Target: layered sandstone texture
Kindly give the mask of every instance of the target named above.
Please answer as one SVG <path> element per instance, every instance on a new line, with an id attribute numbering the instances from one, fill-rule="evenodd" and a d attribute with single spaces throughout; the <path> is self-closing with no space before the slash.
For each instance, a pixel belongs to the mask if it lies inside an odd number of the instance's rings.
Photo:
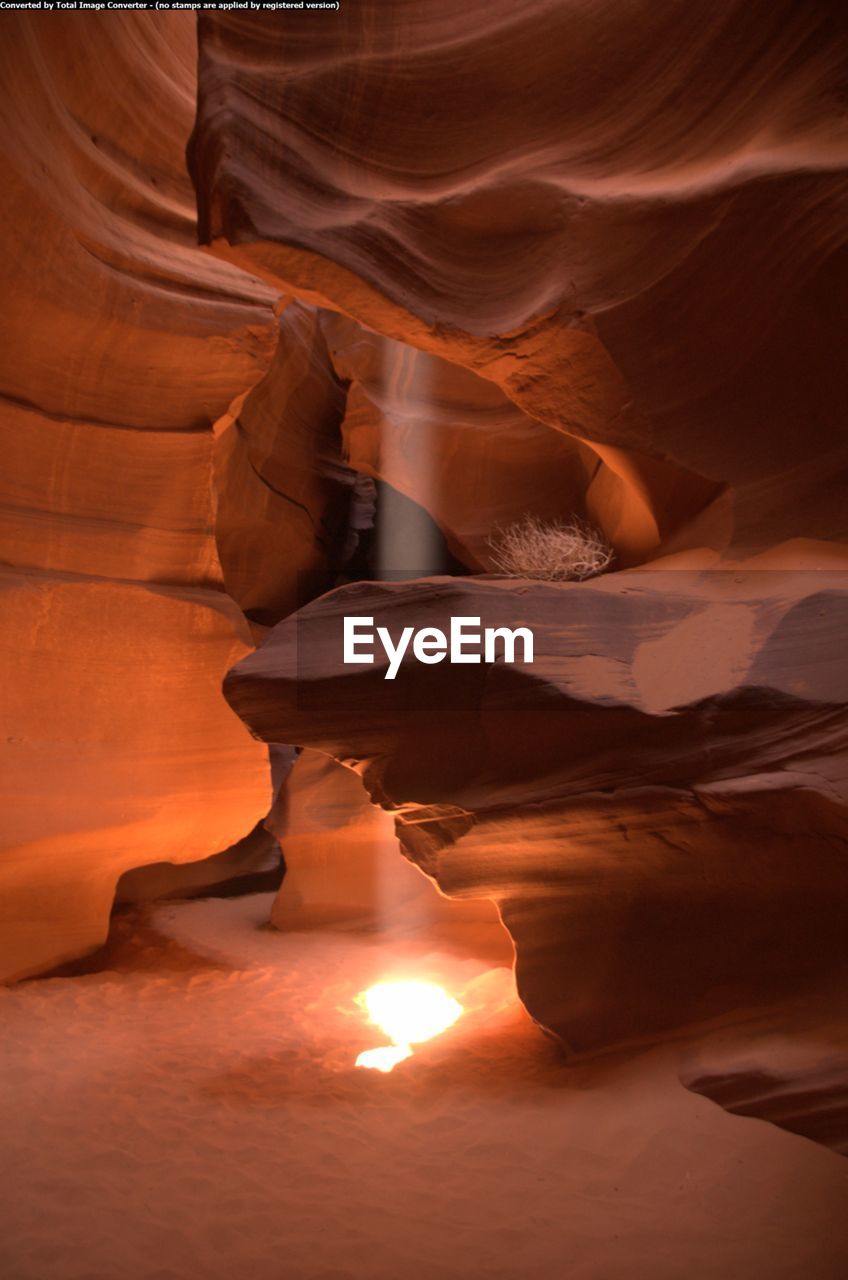
<path id="1" fill-rule="evenodd" d="M 846 672 L 840 648 L 848 607 L 841 574 L 629 571 L 585 584 L 541 585 L 495 578 L 350 585 L 301 610 L 230 674 L 224 687 L 236 711 L 267 741 L 295 740 L 356 764 L 373 798 L 394 814 L 401 849 L 450 896 L 492 898 L 515 943 L 517 988 L 529 1012 L 577 1053 L 595 1052 L 646 1039 L 666 1039 L 732 1014 L 745 1047 L 744 1074 L 769 1078 L 767 1067 L 751 1068 L 759 1051 L 770 1061 L 767 1035 L 749 1044 L 753 1029 L 790 1027 L 787 1001 L 827 1012 L 801 1025 L 807 1052 L 790 1054 L 788 1092 L 809 1093 L 806 1071 L 832 1079 L 813 1117 L 813 1135 L 843 1147 L 846 1045 L 844 995 L 848 869 Z M 364 614 L 397 633 L 405 626 L 448 628 L 451 616 L 477 616 L 489 627 L 529 626 L 536 636 L 534 665 L 407 665 L 389 682 L 386 659 L 353 668 L 342 662 L 342 619 Z M 725 1046 L 722 1069 L 692 1071 L 693 1086 L 721 1100 L 735 1092 Z"/>
<path id="2" fill-rule="evenodd" d="M 350 317 L 388 339 L 382 392 L 374 391 L 373 357 L 359 350 L 352 407 L 357 425 L 394 401 L 395 341 L 447 359 L 496 384 L 522 413 L 568 438 L 570 451 L 592 458 L 591 514 L 614 541 L 622 564 L 665 550 L 702 548 L 704 556 L 752 554 L 801 539 L 838 540 L 847 532 L 837 479 L 845 470 L 846 446 L 836 424 L 844 377 L 839 351 L 846 268 L 844 245 L 848 135 L 844 105 L 844 7 L 836 3 L 711 4 L 470 4 L 459 13 L 441 0 L 403 0 L 390 8 L 366 0 L 335 15 L 201 15 L 198 118 L 191 151 L 203 235 L 220 255 L 248 265 L 291 293 Z M 431 374 L 433 405 L 442 410 L 469 392 L 444 395 Z M 449 494 L 429 501 L 450 530 Z M 428 421 L 433 437 L 445 435 L 438 413 Z"/>
<path id="3" fill-rule="evenodd" d="M 284 932 L 341 931 L 405 945 L 418 937 L 447 951 L 456 950 L 509 967 L 514 955 L 494 902 L 484 895 L 461 899 L 433 891 L 433 881 L 411 860 L 404 860 L 392 811 L 371 801 L 359 774 L 323 752 L 307 748 L 299 755 L 284 786 L 280 787 L 266 824 L 285 852 L 286 870 L 284 883 L 274 902 L 271 919 L 276 928 Z"/>
<path id="4" fill-rule="evenodd" d="M 176 888 L 170 864 L 189 862 L 262 871 L 266 845 L 246 837 L 271 804 L 266 754 L 219 696 L 224 672 L 232 706 L 273 751 L 283 780 L 294 745 L 305 747 L 268 821 L 292 856 L 275 923 L 371 914 L 383 893 L 404 906 L 394 842 L 450 896 L 495 900 L 516 946 L 519 989 L 530 1012 L 576 1051 L 595 1051 L 716 1021 L 732 1028 L 694 1049 L 684 1080 L 732 1110 L 761 1115 L 838 1147 L 844 1144 L 844 1054 L 837 1048 L 845 898 L 844 545 L 844 224 L 848 205 L 843 6 L 834 2 L 586 4 L 359 0 L 335 13 L 129 15 L 6 16 L 3 222 L 2 469 L 5 850 L 0 866 L 2 976 L 26 976 L 102 941 L 117 880 L 130 899 Z M 439 624 L 458 613 L 537 630 L 534 667 L 409 668 L 396 683 L 340 665 L 340 618 L 351 611 L 380 615 L 389 626 Z M 617 572 L 598 583 L 552 587 L 488 578 L 491 536 L 525 514 L 592 520 L 614 546 Z M 396 573 L 420 583 L 354 584 Z"/>
<path id="5" fill-rule="evenodd" d="M 258 273 L 312 318 L 323 339 L 314 349 L 346 393 L 333 436 L 338 462 L 377 484 L 377 567 L 381 566 L 380 485 L 428 514 L 464 574 L 488 571 L 491 532 L 522 515 L 589 517 L 614 545 L 617 572 L 598 583 L 553 587 L 484 577 L 347 588 L 281 623 L 263 649 L 237 666 L 226 687 L 235 709 L 266 740 L 307 745 L 356 767 L 376 801 L 394 812 L 404 851 L 449 894 L 495 897 L 516 945 L 519 992 L 535 1018 L 584 1053 L 728 1019 L 739 1034 L 703 1047 L 685 1081 L 733 1109 L 766 1116 L 838 1147 L 844 1143 L 845 1054 L 828 1028 L 846 1022 L 835 993 L 846 962 L 845 676 L 842 655 L 848 454 L 842 423 L 847 129 L 844 7 L 835 3 L 565 5 L 558 2 L 448 6 L 441 0 L 360 3 L 335 15 L 201 15 L 198 117 L 189 154 L 210 254 Z M 451 613 L 537 630 L 535 666 L 412 667 L 390 684 L 380 670 L 341 665 L 341 615 L 375 613 L 390 626 L 446 625 Z M 423 545 L 407 557 L 425 580 L 437 566 Z M 789 1009 L 793 999 L 821 1011 L 817 1032 Z M 781 1025 L 798 1051 L 777 1053 Z"/>
<path id="6" fill-rule="evenodd" d="M 0 976 L 18 978 L 81 953 L 104 940 L 117 877 L 139 864 L 204 859 L 244 838 L 268 806 L 267 753 L 233 717 L 219 696 L 222 673 L 252 645 L 243 615 L 226 594 L 214 536 L 214 420 L 267 369 L 278 334 L 271 289 L 197 249 L 195 206 L 183 155 L 194 111 L 196 47 L 193 18 L 180 15 L 5 15 L 2 48 L 3 96 L 2 272 L 0 442 L 3 711 L 3 850 L 0 856 Z"/>

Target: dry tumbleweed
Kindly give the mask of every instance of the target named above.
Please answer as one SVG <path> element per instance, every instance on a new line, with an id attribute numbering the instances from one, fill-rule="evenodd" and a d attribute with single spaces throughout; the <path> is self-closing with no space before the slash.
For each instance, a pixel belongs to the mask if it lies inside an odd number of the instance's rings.
<path id="1" fill-rule="evenodd" d="M 513 577 L 524 577 L 550 581 L 581 580 L 602 573 L 612 562 L 614 553 L 601 534 L 591 526 L 575 518 L 567 522 L 546 522 L 533 515 L 527 515 L 523 519 L 495 532 L 489 542 L 495 570 Z"/>

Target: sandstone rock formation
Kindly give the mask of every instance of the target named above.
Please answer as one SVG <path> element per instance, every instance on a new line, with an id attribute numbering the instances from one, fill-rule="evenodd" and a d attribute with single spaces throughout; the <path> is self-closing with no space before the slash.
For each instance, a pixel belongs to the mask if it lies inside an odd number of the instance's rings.
<path id="1" fill-rule="evenodd" d="M 227 849 L 208 857 L 185 863 L 161 862 L 147 863 L 124 872 L 116 884 L 114 903 L 117 908 L 168 899 L 182 900 L 205 897 L 231 897 L 277 890 L 282 882 L 285 870 L 278 843 L 261 820 L 249 834 Z"/>
<path id="2" fill-rule="evenodd" d="M 286 852 L 286 878 L 272 910 L 272 923 L 280 930 L 344 929 L 407 940 L 422 932 L 431 945 L 436 938 L 444 950 L 458 947 L 509 965 L 513 954 L 493 903 L 484 897 L 462 902 L 433 892 L 431 880 L 401 856 L 392 812 L 371 802 L 358 774 L 323 753 L 306 748 L 298 758 L 286 786 L 280 789 L 267 823 Z"/>
<path id="3" fill-rule="evenodd" d="M 216 428 L 216 487 L 218 495 L 216 535 L 228 591 L 255 624 L 270 625 L 334 584 L 347 548 L 353 477 L 340 461 L 340 426 L 344 405 L 343 389 L 334 374 L 315 310 L 293 303 L 282 311 L 277 353 L 267 375 L 246 398 L 240 398 Z"/>
<path id="4" fill-rule="evenodd" d="M 3 849 L 0 858 L 0 975 L 19 977 L 80 954 L 104 940 L 116 881 L 124 870 L 142 863 L 203 858 L 246 836 L 268 805 L 267 755 L 222 705 L 218 686 L 225 669 L 251 646 L 250 631 L 225 592 L 214 538 L 213 423 L 233 398 L 261 378 L 275 347 L 274 291 L 197 250 L 193 198 L 182 155 L 194 105 L 195 30 L 188 14 L 49 15 L 4 14 L 3 263 L 0 507 L 2 550 Z"/>
<path id="5" fill-rule="evenodd" d="M 488 540 L 493 530 L 531 511 L 547 520 L 569 508 L 593 516 L 593 495 L 600 487 L 594 473 L 605 470 L 591 450 L 527 416 L 493 383 L 460 366 L 369 331 L 341 315 L 323 311 L 322 326 L 336 373 L 347 382 L 346 408 L 341 427 L 343 456 L 357 472 L 387 481 L 429 512 L 446 537 L 452 553 L 471 570 L 491 568 Z M 421 548 L 417 567 L 422 577 L 430 570 L 426 546 Z"/>
<path id="6" fill-rule="evenodd" d="M 13 763 L 7 811 L 14 815 L 2 908 L 16 924 L 5 972 L 31 973 L 98 941 L 118 874 L 141 863 L 209 857 L 245 836 L 270 803 L 263 753 L 217 696 L 222 672 L 278 623 L 266 644 L 227 678 L 227 697 L 257 736 L 282 748 L 307 747 L 270 819 L 295 856 L 289 888 L 314 906 L 321 851 L 333 840 L 368 873 L 370 832 L 389 820 L 362 800 L 349 766 L 394 819 L 404 852 L 451 896 L 494 899 L 516 944 L 519 990 L 532 1014 L 576 1051 L 597 1051 L 730 1018 L 730 1040 L 701 1045 L 685 1081 L 725 1104 L 840 1146 L 844 1055 L 807 1053 L 817 1027 L 845 1024 L 834 995 L 845 960 L 845 676 L 842 661 L 848 448 L 843 437 L 846 157 L 844 6 L 834 0 L 671 4 L 474 3 L 461 10 L 440 0 L 363 0 L 336 13 L 201 13 L 196 117 L 189 152 L 198 223 L 181 156 L 195 103 L 193 23 L 176 16 L 116 15 L 85 27 L 20 18 L 4 55 L 10 102 L 7 224 L 14 239 L 3 320 L 9 600 Z M 340 616 L 356 607 L 391 624 L 441 624 L 457 612 L 537 631 L 534 667 L 410 668 L 396 683 L 340 665 Z M 591 519 L 615 547 L 618 572 L 599 582 L 557 587 L 485 577 L 491 532 L 526 513 Z M 785 1020 L 803 1050 L 784 1060 L 764 1036 L 742 1051 L 749 1029 Z M 349 586 L 309 604 L 332 587 L 398 566 L 424 581 Z M 816 1024 L 788 1015 L 792 1000 L 822 1013 Z M 815 1121 L 795 1123 L 806 1090 Z M 123 86 L 119 106 L 97 67 Z"/>
<path id="7" fill-rule="evenodd" d="M 759 1008 L 746 1026 L 725 1026 L 688 1051 L 679 1077 L 688 1088 L 709 1098 L 734 1114 L 761 1119 L 821 1143 L 844 1155 L 848 1155 L 848 1109 L 846 1105 L 846 1055 L 844 975 L 840 973 L 836 979 L 844 985 L 841 994 L 824 987 L 819 997 L 806 991 L 801 999 L 785 1000 L 776 1008 Z"/>
<path id="8" fill-rule="evenodd" d="M 846 672 L 831 650 L 847 608 L 838 582 L 820 582 L 812 575 L 627 573 L 583 584 L 543 585 L 494 579 L 349 586 L 304 609 L 227 676 L 227 696 L 255 731 L 271 742 L 294 739 L 356 761 L 373 796 L 399 811 L 398 831 L 406 851 L 450 893 L 494 896 L 518 944 L 518 981 L 532 1013 L 579 1049 L 590 1049 L 721 1010 L 729 983 L 748 989 L 824 966 L 843 953 L 848 867 L 842 854 Z M 450 615 L 476 615 L 488 626 L 529 626 L 537 639 L 534 665 L 426 666 L 407 662 L 396 680 L 385 680 L 386 660 L 355 668 L 341 663 L 342 617 L 365 613 L 397 632 L 405 625 L 446 627 Z M 802 829 L 805 909 L 799 911 L 798 829 Z"/>
<path id="9" fill-rule="evenodd" d="M 595 496 L 594 513 L 628 561 L 674 547 L 749 554 L 795 538 L 839 539 L 847 530 L 836 477 L 845 473 L 845 444 L 835 425 L 842 390 L 837 297 L 844 297 L 847 132 L 842 101 L 844 10 L 832 0 L 811 4 L 654 5 L 474 4 L 459 13 L 439 0 L 408 0 L 386 11 L 375 2 L 350 7 L 330 23 L 319 13 L 292 24 L 286 15 L 202 14 L 200 21 L 200 98 L 192 154 L 203 232 L 218 255 L 246 265 L 307 300 L 342 312 L 386 337 L 440 355 L 498 384 L 523 412 L 589 447 L 610 472 Z"/>
<path id="10" fill-rule="evenodd" d="M 269 741 L 295 740 L 356 763 L 374 799 L 395 812 L 401 847 L 448 895 L 493 897 L 515 942 L 518 991 L 531 1014 L 580 1053 L 673 1034 L 731 1013 L 739 1019 L 795 996 L 832 992 L 848 958 L 844 922 L 848 898 L 846 839 L 846 672 L 839 645 L 847 608 L 841 574 L 629 572 L 582 584 L 546 585 L 490 579 L 348 586 L 299 612 L 227 676 L 226 695 L 253 730 Z M 342 618 L 347 614 L 368 614 L 397 634 L 404 625 L 449 627 L 449 616 L 480 616 L 484 626 L 529 626 L 537 639 L 534 665 L 404 666 L 395 681 L 385 680 L 386 662 L 353 668 L 342 664 Z M 840 1106 L 834 1099 L 817 1132 L 826 1139 L 834 1119 L 841 1142 Z M 716 1097 L 733 1091 L 726 1074 Z M 837 1075 L 844 1089 L 844 1047 Z"/>
<path id="11" fill-rule="evenodd" d="M 404 849 L 450 893 L 494 895 L 516 943 L 519 986 L 530 1011 L 578 1050 L 677 1032 L 694 1021 L 776 1005 L 798 987 L 828 986 L 845 958 L 844 677 L 838 636 L 846 528 L 839 313 L 845 295 L 846 123 L 842 100 L 844 14 L 837 4 L 750 6 L 486 5 L 457 10 L 432 1 L 343 11 L 336 22 L 258 23 L 241 14 L 202 15 L 199 112 L 191 150 L 203 233 L 214 251 L 327 312 L 322 323 L 337 374 L 350 382 L 342 433 L 349 464 L 392 481 L 431 513 L 468 569 L 486 568 L 486 533 L 514 513 L 589 514 L 612 540 L 623 568 L 650 560 L 667 570 L 560 589 L 493 581 L 345 589 L 286 623 L 228 679 L 228 696 L 253 729 L 272 741 L 296 741 L 356 762 L 376 800 L 396 809 Z M 397 686 L 339 664 L 340 616 L 353 610 L 419 626 L 458 613 L 535 626 L 543 651 L 529 674 L 502 667 L 420 669 Z M 680 574 L 713 565 L 713 577 Z"/>

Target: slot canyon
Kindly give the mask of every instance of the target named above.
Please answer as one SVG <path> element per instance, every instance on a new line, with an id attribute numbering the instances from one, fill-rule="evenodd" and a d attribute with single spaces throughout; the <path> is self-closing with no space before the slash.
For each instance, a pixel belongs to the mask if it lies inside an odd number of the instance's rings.
<path id="1" fill-rule="evenodd" d="M 841 1280 L 848 1269 L 848 377 L 848 13 L 840 0 L 342 0 L 338 8 L 3 13 L 0 507 L 2 820 L 0 835 L 0 1274 L 8 1280 Z M 598 562 L 582 571 L 512 564 L 508 537 L 594 539 Z M 459 618 L 508 640 L 470 657 L 434 650 Z M 409 645 L 350 660 L 342 635 L 351 617 Z"/>

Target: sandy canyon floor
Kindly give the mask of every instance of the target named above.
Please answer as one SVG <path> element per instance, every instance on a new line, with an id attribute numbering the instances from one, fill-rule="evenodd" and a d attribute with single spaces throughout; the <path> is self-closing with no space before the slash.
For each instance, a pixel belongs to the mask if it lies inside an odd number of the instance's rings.
<path id="1" fill-rule="evenodd" d="M 834 1280 L 845 1275 L 848 1255 L 848 1162 L 821 1147 L 758 1121 L 736 1118 L 678 1084 L 676 1048 L 572 1068 L 525 1014 L 514 994 L 511 971 L 448 950 L 434 937 L 403 941 L 389 934 L 279 933 L 266 927 L 270 897 L 171 904 L 119 917 L 100 972 L 32 981 L 0 992 L 3 1139 L 7 1184 L 0 1206 L 0 1270 L 7 1280 L 430 1280 L 560 1280 Z M 359 1050 L 384 1041 L 365 1021 L 353 998 L 376 979 L 401 975 L 434 978 L 458 996 L 468 1011 L 456 1026 L 386 1076 L 352 1067 Z"/>

